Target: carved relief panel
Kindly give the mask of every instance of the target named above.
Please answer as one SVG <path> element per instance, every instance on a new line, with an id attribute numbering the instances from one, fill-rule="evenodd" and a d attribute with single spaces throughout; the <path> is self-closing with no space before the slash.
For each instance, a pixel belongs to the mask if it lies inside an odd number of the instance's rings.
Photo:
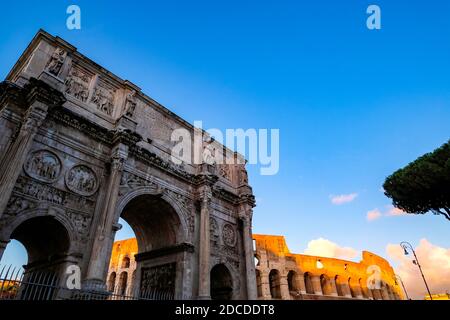
<path id="1" fill-rule="evenodd" d="M 91 102 L 95 105 L 98 110 L 107 115 L 113 116 L 115 97 L 116 89 L 105 81 L 99 79 L 96 87 L 95 88 L 91 98 Z"/>
<path id="2" fill-rule="evenodd" d="M 176 268 L 176 263 L 171 263 L 154 267 L 146 268 L 142 268 L 141 285 L 141 291 L 144 295 L 149 293 L 153 293 L 157 292 L 162 293 L 170 293 L 173 297 L 175 290 Z"/>
<path id="3" fill-rule="evenodd" d="M 64 63 L 67 53 L 64 49 L 60 48 L 56 48 L 49 60 L 45 68 L 46 71 L 53 75 L 57 77 L 59 74 Z"/>
<path id="4" fill-rule="evenodd" d="M 231 224 L 227 223 L 223 226 L 222 232 L 223 240 L 224 244 L 230 247 L 235 247 L 237 238 L 236 233 L 234 228 Z"/>
<path id="5" fill-rule="evenodd" d="M 218 256 L 227 257 L 232 260 L 236 260 L 237 258 L 239 248 L 238 243 L 238 237 L 237 232 L 234 225 L 228 222 L 218 218 L 214 217 L 210 217 L 210 235 L 211 247 L 216 249 L 212 251 L 212 256 Z"/>
<path id="6" fill-rule="evenodd" d="M 94 171 L 90 168 L 84 165 L 76 165 L 67 171 L 65 178 L 66 185 L 68 189 L 76 193 L 81 195 L 88 196 L 93 195 L 97 191 L 98 185 L 98 180 Z"/>
<path id="7" fill-rule="evenodd" d="M 220 234 L 219 226 L 218 225 L 217 220 L 212 217 L 210 217 L 210 240 L 213 247 L 217 247 L 219 246 Z"/>
<path id="8" fill-rule="evenodd" d="M 73 64 L 68 76 L 65 81 L 66 88 L 65 92 L 70 95 L 79 100 L 83 102 L 87 102 L 89 95 L 89 86 L 93 76 L 90 72 L 75 64 Z"/>
<path id="9" fill-rule="evenodd" d="M 45 150 L 40 150 L 31 153 L 28 158 L 24 165 L 24 170 L 29 176 L 41 181 L 48 183 L 52 183 L 56 181 L 59 177 L 61 172 L 62 167 L 61 162 L 57 155 L 49 151 Z"/>
<path id="10" fill-rule="evenodd" d="M 224 163 L 220 165 L 219 173 L 221 177 L 222 177 L 229 181 L 232 181 L 232 175 L 231 171 L 232 165 Z"/>

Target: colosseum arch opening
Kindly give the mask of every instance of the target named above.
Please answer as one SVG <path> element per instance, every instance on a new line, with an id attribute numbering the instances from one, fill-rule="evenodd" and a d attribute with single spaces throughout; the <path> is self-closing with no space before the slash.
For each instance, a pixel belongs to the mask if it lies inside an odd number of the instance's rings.
<path id="1" fill-rule="evenodd" d="M 298 279 L 298 276 L 296 272 L 292 270 L 290 270 L 287 277 L 288 285 L 289 292 L 294 294 L 298 292 L 300 288 L 299 289 L 297 283 Z"/>
<path id="2" fill-rule="evenodd" d="M 107 282 L 107 290 L 110 292 L 115 292 L 116 286 L 116 280 L 117 276 L 116 272 L 111 272 L 109 275 Z"/>
<path id="3" fill-rule="evenodd" d="M 256 269 L 255 271 L 256 275 L 257 293 L 257 297 L 259 298 L 263 296 L 262 283 L 261 278 L 261 274 L 260 270 Z"/>
<path id="4" fill-rule="evenodd" d="M 364 285 L 364 282 L 362 278 L 361 277 L 358 281 L 362 296 L 364 297 L 362 298 L 369 299 L 370 295 L 369 294 L 369 288 L 368 290 L 367 285 Z"/>
<path id="5" fill-rule="evenodd" d="M 271 297 L 274 299 L 280 299 L 282 298 L 281 293 L 280 280 L 280 271 L 274 269 L 270 271 L 269 276 L 269 284 Z"/>
<path id="6" fill-rule="evenodd" d="M 335 279 L 336 288 L 338 296 L 345 296 L 345 288 L 342 282 L 342 277 L 341 277 L 337 275 L 336 274 Z"/>
<path id="7" fill-rule="evenodd" d="M 323 294 L 328 296 L 332 295 L 333 291 L 332 284 L 328 276 L 327 276 L 323 274 L 320 277 L 320 282 Z"/>
<path id="8" fill-rule="evenodd" d="M 311 274 L 308 272 L 307 271 L 304 275 L 305 287 L 307 295 L 308 294 L 314 294 L 314 289 L 312 281 Z"/>
<path id="9" fill-rule="evenodd" d="M 358 296 L 357 292 L 357 288 L 354 284 L 352 278 L 348 278 L 348 285 L 350 292 L 350 294 L 352 298 L 356 298 Z"/>
<path id="10" fill-rule="evenodd" d="M 123 269 L 131 267 L 130 266 L 130 258 L 127 256 L 125 256 L 122 260 L 121 266 Z"/>
<path id="11" fill-rule="evenodd" d="M 128 282 L 128 273 L 125 271 L 123 271 L 120 275 L 117 291 L 117 294 L 122 296 L 126 295 L 126 293 Z"/>

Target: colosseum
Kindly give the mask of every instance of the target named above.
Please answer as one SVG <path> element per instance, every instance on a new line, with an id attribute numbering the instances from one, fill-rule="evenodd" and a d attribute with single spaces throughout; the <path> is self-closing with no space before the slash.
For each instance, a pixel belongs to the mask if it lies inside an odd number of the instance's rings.
<path id="1" fill-rule="evenodd" d="M 348 261 L 339 259 L 291 253 L 283 236 L 253 234 L 255 255 L 257 291 L 258 299 L 265 300 L 279 299 L 286 300 L 346 300 L 350 299 L 391 300 L 402 300 L 405 296 L 401 288 L 401 284 L 397 279 L 393 269 L 386 260 L 368 251 L 362 252 L 362 261 L 358 262 Z M 136 239 L 132 238 L 127 240 L 115 241 L 107 278 L 108 290 L 115 295 L 132 295 L 134 290 L 136 274 L 136 263 L 133 256 L 138 252 Z M 210 283 L 225 296 L 232 289 L 232 279 L 218 283 Z M 379 285 L 374 284 L 371 290 L 367 284 L 374 273 L 379 275 Z"/>
<path id="2" fill-rule="evenodd" d="M 288 248 L 284 236 L 260 235 L 253 234 L 255 250 L 257 289 L 258 299 L 310 300 L 362 299 L 383 300 L 400 300 L 405 298 L 393 269 L 386 260 L 368 251 L 362 251 L 362 261 L 355 262 L 338 259 L 291 253 Z"/>

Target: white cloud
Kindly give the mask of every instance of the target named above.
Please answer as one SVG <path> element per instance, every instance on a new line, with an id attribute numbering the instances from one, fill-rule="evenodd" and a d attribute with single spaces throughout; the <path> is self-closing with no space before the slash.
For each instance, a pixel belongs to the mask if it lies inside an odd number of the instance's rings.
<path id="1" fill-rule="evenodd" d="M 444 293 L 450 290 L 450 248 L 440 247 L 432 244 L 426 239 L 421 239 L 420 243 L 415 249 L 416 253 L 429 286 L 432 294 Z M 395 269 L 403 281 L 410 297 L 414 299 L 423 299 L 427 293 L 424 283 L 417 266 L 412 263 L 413 256 L 411 252 L 406 257 L 402 248 L 397 244 L 388 244 L 386 248 L 387 254 L 393 259 L 399 262 L 399 266 Z"/>
<path id="2" fill-rule="evenodd" d="M 342 247 L 335 243 L 329 240 L 322 238 L 309 241 L 307 247 L 304 251 L 304 254 L 316 256 L 345 259 L 353 259 L 358 255 L 358 251 L 350 247 Z"/>
<path id="3" fill-rule="evenodd" d="M 377 209 L 372 210 L 367 212 L 366 216 L 368 221 L 370 222 L 378 219 L 384 216 L 390 217 L 395 216 L 402 216 L 407 214 L 406 212 L 391 205 L 387 205 L 389 206 L 386 206 L 386 210 L 383 212 Z"/>
<path id="4" fill-rule="evenodd" d="M 390 206 L 390 207 L 386 213 L 385 215 L 388 216 L 399 216 L 407 214 L 406 212 L 402 210 L 392 206 Z"/>
<path id="5" fill-rule="evenodd" d="M 334 195 L 330 195 L 331 202 L 336 205 L 339 205 L 351 202 L 358 196 L 358 193 L 352 193 L 350 194 Z"/>
<path id="6" fill-rule="evenodd" d="M 379 219 L 382 215 L 382 213 L 377 209 L 373 209 L 375 210 L 368 211 L 366 216 L 368 221 L 373 221 Z"/>

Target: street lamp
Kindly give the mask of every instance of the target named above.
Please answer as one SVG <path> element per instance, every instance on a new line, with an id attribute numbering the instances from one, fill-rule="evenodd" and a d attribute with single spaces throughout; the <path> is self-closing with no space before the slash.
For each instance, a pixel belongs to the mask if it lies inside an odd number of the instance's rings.
<path id="1" fill-rule="evenodd" d="M 406 242 L 401 242 L 400 245 L 403 249 L 404 250 L 404 254 L 407 255 L 409 254 L 408 250 L 409 248 L 412 252 L 414 256 L 415 260 L 413 260 L 413 263 L 418 266 L 419 269 L 423 279 L 429 295 L 430 296 L 430 300 L 433 300 L 432 296 L 425 278 L 420 264 L 412 245 L 410 243 Z"/>
<path id="2" fill-rule="evenodd" d="M 411 300 L 410 299 L 408 295 L 407 291 L 403 282 L 400 276 L 395 274 L 394 277 L 396 283 L 398 279 L 399 280 L 403 288 L 403 290 L 405 293 L 407 300 Z"/>

